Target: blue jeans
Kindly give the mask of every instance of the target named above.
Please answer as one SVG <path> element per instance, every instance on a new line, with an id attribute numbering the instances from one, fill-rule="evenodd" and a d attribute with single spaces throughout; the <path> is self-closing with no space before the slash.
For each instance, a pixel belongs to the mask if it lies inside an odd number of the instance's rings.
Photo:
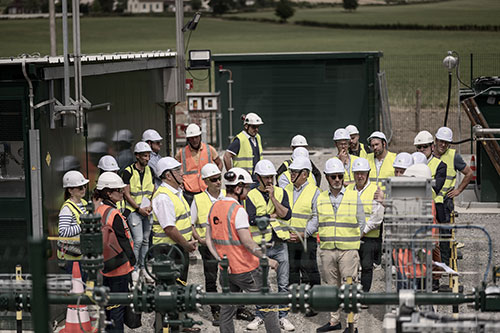
<path id="1" fill-rule="evenodd" d="M 285 293 L 289 291 L 288 284 L 289 286 L 289 269 L 288 248 L 286 243 L 282 242 L 278 242 L 272 247 L 267 250 L 266 254 L 268 257 L 277 261 L 279 265 L 276 272 L 277 274 L 278 292 L 282 292 Z M 288 310 L 280 310 L 288 307 L 285 305 L 279 305 L 279 319 L 286 317 L 288 313 Z M 257 310 L 255 315 L 263 319 L 263 312 L 258 310 L 264 307 L 256 306 Z"/>
<path id="2" fill-rule="evenodd" d="M 128 218 L 128 223 L 132 236 L 134 244 L 133 251 L 137 261 L 135 269 L 144 268 L 144 261 L 146 253 L 149 247 L 149 240 L 151 232 L 152 225 L 151 220 L 151 216 L 143 216 L 136 212 L 131 212 Z"/>

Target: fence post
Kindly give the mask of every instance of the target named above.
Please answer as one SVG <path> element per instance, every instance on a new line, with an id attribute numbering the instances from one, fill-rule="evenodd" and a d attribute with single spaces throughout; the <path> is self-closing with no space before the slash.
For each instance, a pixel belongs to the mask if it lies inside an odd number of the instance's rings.
<path id="1" fill-rule="evenodd" d="M 420 131 L 420 118 L 421 100 L 421 93 L 420 89 L 417 89 L 416 92 L 416 104 L 415 123 L 415 131 L 418 132 Z"/>

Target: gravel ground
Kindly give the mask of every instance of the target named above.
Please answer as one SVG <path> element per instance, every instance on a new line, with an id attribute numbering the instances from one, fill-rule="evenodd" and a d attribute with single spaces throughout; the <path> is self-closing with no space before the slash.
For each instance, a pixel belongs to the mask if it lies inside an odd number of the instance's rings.
<path id="1" fill-rule="evenodd" d="M 461 249 L 463 259 L 459 261 L 459 268 L 462 273 L 459 283 L 463 284 L 465 293 L 470 293 L 474 287 L 479 285 L 486 269 L 488 254 L 488 245 L 485 235 L 477 230 L 458 230 L 456 237 L 458 241 L 464 243 L 465 247 Z M 456 218 L 457 225 L 472 225 L 484 227 L 490 234 L 493 243 L 492 264 L 500 264 L 500 244 L 499 240 L 500 228 L 500 213 L 491 214 L 469 213 L 462 213 Z M 372 306 L 367 310 L 362 310 L 359 325 L 359 331 L 373 333 L 382 332 L 382 322 L 385 311 L 385 306 Z M 315 317 L 307 318 L 302 314 L 289 313 L 289 319 L 296 327 L 296 332 L 315 332 L 316 328 L 327 322 L 329 318 L 329 313 L 321 313 Z M 201 312 L 192 314 L 193 319 L 203 321 L 202 332 L 218 332 L 218 328 L 211 326 L 211 314 L 208 306 L 204 306 Z M 201 261 L 198 254 L 197 263 L 190 266 L 189 283 L 199 284 L 203 285 L 203 275 Z M 374 277 L 372 292 L 384 292 L 385 276 L 383 269 L 379 268 L 374 271 Z M 331 150 L 312 153 L 311 158 L 320 170 L 323 170 L 324 162 L 335 153 Z M 153 314 L 143 314 L 143 327 L 134 330 L 126 329 L 125 332 L 152 332 Z M 266 156 L 278 167 L 280 163 L 288 157 L 288 153 Z M 235 320 L 236 332 L 244 332 L 248 322 Z M 451 306 L 441 306 L 437 308 L 438 312 L 451 313 Z M 463 304 L 460 308 L 460 312 L 473 312 L 473 308 Z M 270 276 L 271 284 L 276 286 L 276 278 L 273 271 Z M 491 281 L 491 267 L 488 276 L 488 281 Z M 325 180 L 323 179 L 322 189 L 326 188 Z M 443 277 L 441 281 L 443 285 L 447 280 Z M 265 332 L 264 328 L 255 332 Z M 345 321 L 342 326 L 345 327 Z"/>

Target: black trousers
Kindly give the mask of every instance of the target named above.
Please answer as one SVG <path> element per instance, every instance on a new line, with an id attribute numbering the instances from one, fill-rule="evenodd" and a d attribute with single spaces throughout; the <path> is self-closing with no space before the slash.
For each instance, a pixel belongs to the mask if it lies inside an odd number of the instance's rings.
<path id="1" fill-rule="evenodd" d="M 217 292 L 217 283 L 218 265 L 217 261 L 210 251 L 206 245 L 199 245 L 198 249 L 201 255 L 203 263 L 203 267 L 205 279 L 205 290 L 208 292 Z M 211 305 L 211 313 L 220 312 L 220 305 Z"/>
<path id="2" fill-rule="evenodd" d="M 112 320 L 113 324 L 106 326 L 106 332 L 114 332 L 112 333 L 124 332 L 124 324 L 125 306 L 121 305 L 117 307 L 113 306 L 106 307 L 106 317 L 107 321 Z M 130 274 L 116 277 L 103 277 L 103 285 L 109 287 L 111 292 L 129 292 L 129 286 Z"/>
<path id="3" fill-rule="evenodd" d="M 186 201 L 188 202 L 189 206 L 191 206 L 193 200 L 195 195 L 200 193 L 202 192 L 192 192 L 185 190 L 183 192 L 183 196 Z"/>
<path id="4" fill-rule="evenodd" d="M 294 284 L 307 283 L 312 286 L 321 284 L 320 274 L 317 263 L 317 241 L 316 237 L 310 237 L 306 239 L 307 245 L 307 252 L 305 252 L 301 243 L 288 243 L 289 267 L 289 285 Z"/>
<path id="5" fill-rule="evenodd" d="M 450 243 L 452 235 L 452 229 L 440 229 L 439 233 L 442 240 L 439 245 L 441 252 L 441 262 L 449 266 L 451 265 L 450 260 L 451 254 L 451 250 Z M 454 209 L 454 204 L 452 199 L 445 197 L 443 205 L 444 217 L 440 220 L 439 218 L 438 221 L 441 224 L 450 224 L 451 220 L 451 215 Z"/>
<path id="6" fill-rule="evenodd" d="M 373 275 L 373 264 L 376 263 L 377 258 L 380 257 L 381 247 L 381 241 L 377 238 L 373 238 L 366 237 L 362 238 L 363 243 L 361 245 L 359 251 L 361 266 L 362 269 L 361 274 L 361 282 L 364 292 L 369 292 L 372 283 Z"/>

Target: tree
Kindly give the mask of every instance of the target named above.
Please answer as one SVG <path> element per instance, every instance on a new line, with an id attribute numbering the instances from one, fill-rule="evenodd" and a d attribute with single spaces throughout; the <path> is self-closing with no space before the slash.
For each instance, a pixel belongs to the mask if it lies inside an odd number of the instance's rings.
<path id="1" fill-rule="evenodd" d="M 352 11 L 356 10 L 356 9 L 358 6 L 358 0 L 343 0 L 343 6 L 345 10 Z"/>
<path id="2" fill-rule="evenodd" d="M 275 15 L 279 17 L 280 18 L 280 22 L 284 23 L 286 22 L 288 18 L 292 17 L 294 14 L 295 10 L 292 6 L 289 0 L 280 0 L 276 6 Z"/>
<path id="3" fill-rule="evenodd" d="M 209 5 L 212 9 L 214 15 L 221 15 L 225 13 L 232 8 L 232 0 L 210 0 Z"/>
<path id="4" fill-rule="evenodd" d="M 191 0 L 191 7 L 193 11 L 197 11 L 201 9 L 202 5 L 202 1 L 200 0 Z"/>

